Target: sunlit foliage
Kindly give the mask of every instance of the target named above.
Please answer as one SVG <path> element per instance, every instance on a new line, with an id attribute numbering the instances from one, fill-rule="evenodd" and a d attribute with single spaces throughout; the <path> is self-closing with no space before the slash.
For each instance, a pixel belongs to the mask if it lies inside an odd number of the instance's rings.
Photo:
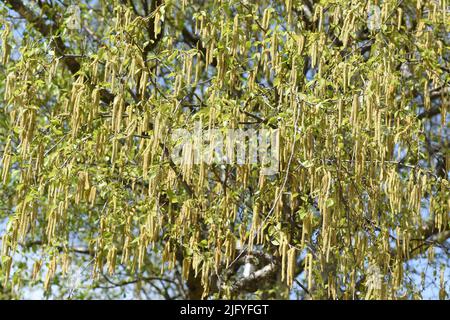
<path id="1" fill-rule="evenodd" d="M 22 296 L 39 287 L 50 297 L 77 298 L 134 296 L 148 298 L 223 298 L 388 299 L 437 297 L 448 298 L 449 226 L 449 48 L 449 13 L 447 0 L 322 1 L 166 0 L 81 1 L 68 12 L 69 1 L 2 0 L 0 6 L 1 43 L 0 90 L 0 209 L 2 244 L 0 278 L 3 287 Z M 204 128 L 263 128 L 280 131 L 280 161 L 277 175 L 265 176 L 258 165 L 219 164 L 175 165 L 170 156 L 176 142 L 169 139 L 173 129 L 192 129 L 200 120 Z M 246 278 L 241 272 L 245 264 L 252 264 L 254 271 Z"/>

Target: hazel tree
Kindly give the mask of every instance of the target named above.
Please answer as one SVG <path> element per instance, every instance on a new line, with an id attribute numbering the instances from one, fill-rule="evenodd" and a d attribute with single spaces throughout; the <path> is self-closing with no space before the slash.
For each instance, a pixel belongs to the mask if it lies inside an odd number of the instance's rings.
<path id="1" fill-rule="evenodd" d="M 0 178 L 1 290 L 7 297 L 25 297 L 36 290 L 51 298 L 123 297 L 177 299 L 183 298 L 386 299 L 449 298 L 449 133 L 448 119 L 450 58 L 449 9 L 447 0 L 319 0 L 225 0 L 142 0 L 52 1 L 2 0 L 0 6 L 1 57 L 0 76 Z M 277 172 L 264 175 L 262 165 L 240 161 L 192 163 L 193 150 L 182 149 L 182 163 L 172 157 L 178 141 L 170 138 L 177 129 L 191 132 L 198 123 L 201 130 L 265 130 L 279 135 Z"/>

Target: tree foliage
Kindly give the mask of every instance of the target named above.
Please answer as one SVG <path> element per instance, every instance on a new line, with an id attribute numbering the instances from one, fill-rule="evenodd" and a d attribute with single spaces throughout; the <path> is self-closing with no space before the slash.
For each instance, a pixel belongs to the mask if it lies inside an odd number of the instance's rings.
<path id="1" fill-rule="evenodd" d="M 449 14 L 446 0 L 386 0 L 382 1 L 312 0 L 180 0 L 78 1 L 68 14 L 69 1 L 2 0 L 0 6 L 2 62 L 0 76 L 0 217 L 3 221 L 0 277 L 4 290 L 23 296 L 42 288 L 49 297 L 80 298 L 131 296 L 153 298 L 225 298 L 388 299 L 434 297 L 447 298 L 450 230 L 448 111 L 449 95 Z M 265 129 L 280 131 L 279 172 L 272 176 L 261 175 L 261 167 L 253 164 L 221 164 L 177 165 L 170 156 L 177 143 L 169 138 L 172 131 L 181 128 L 191 130 L 200 120 L 204 128 Z M 244 265 L 252 265 L 255 271 L 244 277 Z M 80 19 L 73 20 L 78 9 Z"/>

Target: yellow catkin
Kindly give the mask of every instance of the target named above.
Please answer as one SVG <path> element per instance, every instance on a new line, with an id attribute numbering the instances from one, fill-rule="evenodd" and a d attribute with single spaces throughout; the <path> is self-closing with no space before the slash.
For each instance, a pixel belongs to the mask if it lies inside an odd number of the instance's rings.
<path id="1" fill-rule="evenodd" d="M 443 20 L 442 20 L 444 24 L 447 22 L 446 18 L 446 14 L 448 9 L 447 8 L 447 2 L 446 0 L 442 0 L 441 2 L 442 4 L 442 8 L 441 13 L 442 11 L 442 16 Z"/>
<path id="2" fill-rule="evenodd" d="M 317 6 L 317 9 L 319 13 L 318 30 L 320 32 L 322 31 L 323 27 L 323 10 L 322 6 Z"/>
<path id="3" fill-rule="evenodd" d="M 303 53 L 303 52 L 305 45 L 305 39 L 304 35 L 298 35 L 296 39 L 297 39 L 297 53 L 300 57 Z"/>
<path id="4" fill-rule="evenodd" d="M 358 126 L 358 120 L 359 102 L 359 95 L 355 94 L 353 97 L 352 108 L 351 119 L 353 127 L 353 133 L 354 135 L 356 131 Z"/>
<path id="5" fill-rule="evenodd" d="M 6 82 L 4 95 L 4 99 L 7 101 L 13 97 L 14 91 L 14 87 L 16 79 L 15 73 L 11 72 L 7 75 L 6 80 Z"/>
<path id="6" fill-rule="evenodd" d="M 4 274 L 4 286 L 6 286 L 7 282 L 8 282 L 11 270 L 12 262 L 12 258 L 9 256 L 6 256 L 2 257 L 2 267 Z"/>
<path id="7" fill-rule="evenodd" d="M 92 186 L 90 190 L 89 196 L 89 200 L 88 200 L 92 208 L 95 204 L 96 194 L 96 187 L 94 186 Z"/>
<path id="8" fill-rule="evenodd" d="M 234 57 L 237 53 L 237 49 L 239 40 L 239 14 L 236 14 L 234 18 L 232 33 L 233 37 L 232 50 L 232 54 Z"/>
<path id="9" fill-rule="evenodd" d="M 158 8 L 155 14 L 154 22 L 154 26 L 155 36 L 158 36 L 161 32 L 161 22 L 164 18 L 164 17 L 161 13 L 161 9 Z"/>
<path id="10" fill-rule="evenodd" d="M 36 281 L 37 279 L 42 266 L 42 262 L 41 260 L 37 260 L 33 265 L 32 276 L 32 281 Z"/>
<path id="11" fill-rule="evenodd" d="M 2 45 L 2 64 L 5 65 L 8 63 L 11 50 L 11 47 L 8 42 L 8 38 L 11 32 L 11 28 L 9 23 L 7 23 L 5 24 L 5 28 L 3 31 L 1 35 Z"/>
<path id="12" fill-rule="evenodd" d="M 343 116 L 344 110 L 344 105 L 341 98 L 340 100 L 339 98 L 337 107 L 338 109 L 338 127 L 341 127 L 342 125 Z"/>
<path id="13" fill-rule="evenodd" d="M 293 1 L 291 0 L 285 0 L 285 5 L 287 13 L 288 20 L 287 18 L 287 20 L 289 25 L 293 24 L 292 23 L 292 13 Z"/>
<path id="14" fill-rule="evenodd" d="M 11 140 L 7 139 L 2 158 L 0 162 L 2 169 L 1 174 L 2 172 L 1 179 L 2 181 L 5 186 L 9 175 L 9 171 L 11 163 Z"/>
<path id="15" fill-rule="evenodd" d="M 287 259 L 287 263 L 286 280 L 288 287 L 292 287 L 295 276 L 296 258 L 296 250 L 294 247 L 290 248 L 287 254 L 288 258 Z"/>
<path id="16" fill-rule="evenodd" d="M 199 51 L 196 55 L 196 57 L 195 62 L 196 60 L 195 67 L 195 77 L 194 81 L 193 86 L 195 86 L 198 84 L 200 77 L 202 69 L 201 67 L 202 65 L 201 58 L 201 54 Z"/>
<path id="17" fill-rule="evenodd" d="M 268 29 L 271 16 L 271 9 L 273 8 L 266 8 L 264 11 L 263 16 L 262 27 L 266 30 Z"/>
<path id="18" fill-rule="evenodd" d="M 50 283 L 51 280 L 56 272 L 57 266 L 57 257 L 58 256 L 54 255 L 51 260 L 49 265 L 48 269 L 44 283 L 44 289 L 47 290 L 48 290 Z"/>
<path id="19" fill-rule="evenodd" d="M 148 80 L 149 76 L 148 72 L 144 71 L 142 71 L 140 81 L 140 86 L 139 91 L 141 95 L 141 99 L 143 99 L 145 96 L 147 85 Z"/>
<path id="20" fill-rule="evenodd" d="M 313 272 L 312 269 L 313 262 L 313 258 L 311 253 L 308 253 L 306 257 L 306 260 L 305 265 L 307 269 L 308 281 L 308 290 L 311 291 L 312 287 Z"/>
<path id="21" fill-rule="evenodd" d="M 397 29 L 400 30 L 401 30 L 403 15 L 403 9 L 399 7 L 397 10 L 398 17 L 397 24 Z"/>
<path id="22" fill-rule="evenodd" d="M 92 92 L 91 98 L 92 100 L 92 106 L 91 117 L 92 121 L 97 115 L 100 101 L 100 92 L 99 88 L 95 88 Z"/>
<path id="23" fill-rule="evenodd" d="M 186 280 L 190 277 L 189 276 L 191 265 L 191 259 L 189 258 L 185 258 L 183 259 L 182 268 L 182 276 L 184 280 Z"/>

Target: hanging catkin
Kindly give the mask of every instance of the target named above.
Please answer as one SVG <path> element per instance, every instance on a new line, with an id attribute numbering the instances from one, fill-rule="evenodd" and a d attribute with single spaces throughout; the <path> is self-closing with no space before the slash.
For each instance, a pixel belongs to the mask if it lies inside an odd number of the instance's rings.
<path id="1" fill-rule="evenodd" d="M 11 28 L 9 23 L 6 23 L 3 31 L 1 35 L 2 45 L 2 64 L 5 65 L 8 63 L 11 51 L 11 46 L 9 43 L 8 38 L 11 32 Z"/>
<path id="2" fill-rule="evenodd" d="M 296 266 L 296 249 L 292 246 L 287 253 L 287 263 L 286 280 L 288 287 L 292 287 L 296 272 L 295 268 Z"/>

